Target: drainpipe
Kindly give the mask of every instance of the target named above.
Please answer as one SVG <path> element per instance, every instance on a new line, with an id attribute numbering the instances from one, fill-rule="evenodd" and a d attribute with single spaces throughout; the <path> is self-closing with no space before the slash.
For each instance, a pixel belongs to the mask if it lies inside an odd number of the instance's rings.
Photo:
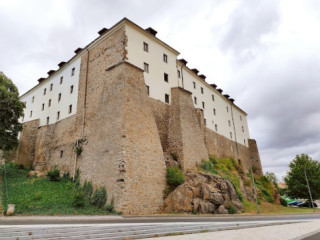
<path id="1" fill-rule="evenodd" d="M 84 136 L 85 118 L 86 111 L 86 107 L 87 89 L 88 74 L 89 62 L 89 52 L 88 48 L 85 48 L 87 52 L 86 72 L 85 82 L 84 91 L 84 99 L 83 108 L 82 125 L 81 138 L 85 137 Z M 73 176 L 73 180 L 75 180 L 76 169 L 77 161 L 78 154 L 76 152 L 74 162 Z M 77 148 L 79 144 L 78 140 L 77 139 L 76 146 Z"/>

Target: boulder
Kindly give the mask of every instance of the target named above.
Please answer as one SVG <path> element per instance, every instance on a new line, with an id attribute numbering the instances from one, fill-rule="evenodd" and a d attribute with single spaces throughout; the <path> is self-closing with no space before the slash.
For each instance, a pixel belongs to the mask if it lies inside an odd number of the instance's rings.
<path id="1" fill-rule="evenodd" d="M 8 204 L 8 209 L 7 207 L 6 215 L 9 216 L 13 215 L 15 210 L 15 204 Z"/>
<path id="2" fill-rule="evenodd" d="M 227 214 L 229 210 L 227 210 L 231 203 L 240 212 L 244 209 L 238 197 L 234 186 L 229 180 L 225 179 L 218 175 L 214 175 L 200 172 L 187 172 L 185 178 L 185 182 L 168 195 L 168 196 L 165 200 L 165 205 L 164 212 L 168 213 L 177 212 L 189 212 L 196 211 L 202 213 Z"/>

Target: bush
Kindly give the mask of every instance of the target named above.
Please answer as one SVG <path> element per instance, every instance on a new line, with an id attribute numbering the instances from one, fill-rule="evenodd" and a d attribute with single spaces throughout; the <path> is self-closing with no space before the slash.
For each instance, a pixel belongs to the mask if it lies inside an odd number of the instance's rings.
<path id="1" fill-rule="evenodd" d="M 93 186 L 91 182 L 90 181 L 86 182 L 88 181 L 85 181 L 82 189 L 87 200 L 90 201 L 93 190 Z"/>
<path id="2" fill-rule="evenodd" d="M 48 171 L 46 175 L 49 179 L 51 181 L 59 181 L 60 179 L 60 171 L 55 165 L 55 168 L 51 170 Z"/>
<path id="3" fill-rule="evenodd" d="M 107 195 L 105 187 L 101 187 L 96 189 L 91 200 L 91 204 L 96 206 L 100 208 L 104 207 L 105 204 L 107 200 Z"/>
<path id="4" fill-rule="evenodd" d="M 111 203 L 105 206 L 104 209 L 109 213 L 115 213 L 114 206 L 114 200 L 112 197 Z"/>
<path id="5" fill-rule="evenodd" d="M 217 159 L 216 161 L 215 157 L 210 155 L 209 157 L 209 161 L 214 165 L 214 164 L 218 164 Z"/>
<path id="6" fill-rule="evenodd" d="M 167 169 L 166 177 L 167 183 L 170 187 L 175 188 L 180 185 L 184 182 L 184 176 L 181 170 L 177 167 L 171 167 Z"/>
<path id="7" fill-rule="evenodd" d="M 282 198 L 280 198 L 280 201 L 281 205 L 282 205 L 286 207 L 288 206 L 288 204 L 286 200 Z"/>
<path id="8" fill-rule="evenodd" d="M 68 172 L 64 172 L 63 174 L 63 178 L 67 180 L 68 180 L 72 179 L 70 177 L 70 173 Z"/>
<path id="9" fill-rule="evenodd" d="M 274 200 L 271 193 L 270 193 L 266 190 L 262 188 L 260 189 L 263 196 L 269 203 L 274 203 Z"/>
<path id="10" fill-rule="evenodd" d="M 77 191 L 79 192 L 74 192 L 72 198 L 72 206 L 75 207 L 80 208 L 85 206 L 86 201 L 85 196 L 83 191 Z"/>
<path id="11" fill-rule="evenodd" d="M 203 160 L 200 167 L 202 167 L 200 168 L 204 170 L 204 171 L 212 173 L 217 174 L 217 171 L 216 171 L 211 163 L 211 161 Z"/>
<path id="12" fill-rule="evenodd" d="M 237 212 L 237 210 L 233 204 L 234 203 L 229 203 L 228 209 L 228 213 L 231 214 L 236 214 Z"/>

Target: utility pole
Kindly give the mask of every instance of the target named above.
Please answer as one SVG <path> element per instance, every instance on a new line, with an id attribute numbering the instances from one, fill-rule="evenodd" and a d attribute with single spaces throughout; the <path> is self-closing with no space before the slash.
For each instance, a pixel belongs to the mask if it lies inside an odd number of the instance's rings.
<path id="1" fill-rule="evenodd" d="M 307 176 L 306 172 L 306 168 L 305 166 L 304 171 L 306 180 L 308 189 L 311 202 L 314 213 L 315 211 L 315 210 L 314 206 L 311 192 L 310 187 L 309 185 Z"/>
<path id="2" fill-rule="evenodd" d="M 260 214 L 259 211 L 258 201 L 257 197 L 255 184 L 253 172 L 252 167 L 252 163 L 251 166 L 251 173 L 253 186 L 254 192 L 254 194 L 256 202 L 257 213 Z"/>

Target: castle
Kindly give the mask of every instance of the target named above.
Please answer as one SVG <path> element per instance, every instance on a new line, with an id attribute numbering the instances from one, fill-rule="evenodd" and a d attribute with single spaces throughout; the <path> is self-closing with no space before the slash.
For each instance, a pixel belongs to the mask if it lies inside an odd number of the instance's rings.
<path id="1" fill-rule="evenodd" d="M 166 183 L 166 165 L 177 160 L 183 171 L 193 168 L 210 154 L 219 157 L 234 157 L 246 173 L 252 165 L 262 174 L 260 159 L 255 140 L 250 139 L 246 117 L 246 113 L 234 104 L 234 100 L 215 85 L 206 82 L 206 77 L 196 69 L 187 67 L 187 60 L 178 59 L 179 52 L 156 37 L 157 32 L 151 28 L 143 29 L 128 19 L 124 18 L 109 29 L 104 28 L 98 32 L 100 36 L 85 47 L 76 49 L 75 56 L 67 62 L 60 62 L 58 70 L 49 70 L 47 78 L 40 78 L 36 86 L 21 96 L 20 100 L 27 104 L 22 121 L 23 125 L 17 157 L 17 162 L 27 165 L 33 164 L 36 170 L 45 171 L 57 165 L 60 170 L 70 172 L 73 176 L 78 168 L 81 173 L 81 180 L 91 181 L 96 186 L 105 186 L 110 199 L 114 198 L 116 210 L 128 214 L 150 214 L 159 212 L 163 205 L 163 193 Z"/>

